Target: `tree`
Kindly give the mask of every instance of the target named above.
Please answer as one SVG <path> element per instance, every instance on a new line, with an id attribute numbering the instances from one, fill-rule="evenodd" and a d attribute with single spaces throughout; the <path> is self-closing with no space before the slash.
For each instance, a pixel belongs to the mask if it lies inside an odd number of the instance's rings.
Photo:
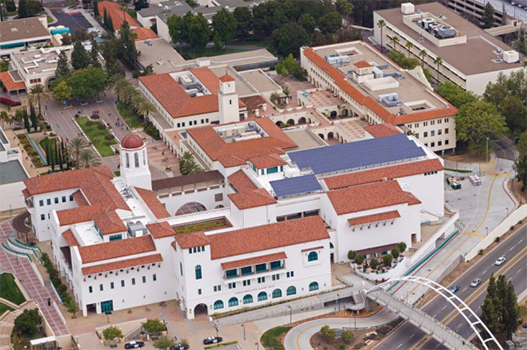
<path id="1" fill-rule="evenodd" d="M 162 336 L 154 342 L 154 348 L 162 350 L 165 350 L 169 348 L 174 346 L 175 344 L 174 340 L 171 339 L 165 336 Z"/>
<path id="2" fill-rule="evenodd" d="M 520 135 L 518 144 L 517 149 L 517 150 L 519 153 L 520 154 L 527 154 L 527 131 L 525 132 L 524 132 Z"/>
<path id="3" fill-rule="evenodd" d="M 20 334 L 29 337 L 33 335 L 37 332 L 37 326 L 42 323 L 42 318 L 39 313 L 38 309 L 34 309 L 30 310 L 26 309 L 15 319 L 14 326 L 14 330 Z"/>
<path id="4" fill-rule="evenodd" d="M 521 190 L 522 192 L 526 190 L 527 190 L 527 153 L 523 153 L 516 159 L 515 164 L 516 175 L 515 179 L 521 183 L 522 185 Z"/>
<path id="5" fill-rule="evenodd" d="M 101 161 L 95 154 L 92 150 L 88 149 L 85 149 L 80 152 L 79 158 L 80 168 L 87 168 L 96 167 L 101 165 Z"/>
<path id="6" fill-rule="evenodd" d="M 487 295 L 484 300 L 484 302 L 481 309 L 482 309 L 481 315 L 480 317 L 483 323 L 488 327 L 489 331 L 493 334 L 497 334 L 499 330 L 498 314 L 496 311 L 494 303 L 494 299 Z"/>
<path id="7" fill-rule="evenodd" d="M 440 66 L 441 66 L 443 62 L 441 57 L 437 56 L 434 60 L 433 63 L 437 65 L 437 80 L 439 83 L 440 79 Z"/>
<path id="8" fill-rule="evenodd" d="M 305 29 L 307 33 L 313 33 L 316 27 L 316 22 L 314 18 L 310 14 L 306 13 L 300 17 L 300 25 Z"/>
<path id="9" fill-rule="evenodd" d="M 118 328 L 115 326 L 111 326 L 106 328 L 102 331 L 103 337 L 106 341 L 111 341 L 116 339 L 117 338 L 121 338 L 122 334 L 122 331 Z"/>
<path id="10" fill-rule="evenodd" d="M 71 71 L 69 65 L 67 56 L 65 50 L 61 50 L 59 54 L 59 58 L 57 63 L 57 67 L 55 71 L 55 74 L 56 78 L 64 77 L 65 76 L 69 75 Z"/>
<path id="11" fill-rule="evenodd" d="M 68 312 L 72 314 L 72 318 L 76 318 L 76 314 L 79 310 L 76 302 L 72 299 L 70 299 L 65 305 L 67 309 Z M 58 151 L 56 150 L 55 150 L 56 152 Z M 62 166 L 62 161 L 61 164 Z"/>
<path id="12" fill-rule="evenodd" d="M 233 13 L 237 23 L 237 32 L 236 36 L 244 42 L 252 28 L 252 14 L 248 7 L 241 6 L 235 8 L 234 13 Z"/>
<path id="13" fill-rule="evenodd" d="M 120 37 L 118 41 L 117 52 L 117 57 L 130 69 L 135 69 L 135 61 L 137 56 L 137 52 L 135 44 L 135 40 L 138 35 L 132 32 L 130 26 L 127 21 L 124 21 L 120 29 Z"/>
<path id="14" fill-rule="evenodd" d="M 38 130 L 38 119 L 35 110 L 34 106 L 30 101 L 30 109 L 29 118 L 31 122 L 31 124 L 35 132 Z"/>
<path id="15" fill-rule="evenodd" d="M 350 24 L 350 15 L 352 14 L 353 10 L 353 5 L 349 2 L 346 0 L 337 0 L 336 5 L 336 10 L 342 15 L 346 17 L 346 24 Z"/>
<path id="16" fill-rule="evenodd" d="M 309 41 L 309 36 L 306 31 L 303 27 L 295 23 L 289 23 L 273 31 L 271 38 L 271 45 L 276 51 L 279 55 L 285 57 L 292 53 L 294 57 L 299 57 L 300 53 L 300 47 L 305 46 Z"/>
<path id="17" fill-rule="evenodd" d="M 147 333 L 156 334 L 163 332 L 166 328 L 163 322 L 162 322 L 158 319 L 148 319 L 146 322 L 142 323 L 142 326 Z"/>
<path id="18" fill-rule="evenodd" d="M 146 101 L 141 101 L 137 108 L 137 113 L 141 115 L 143 115 L 144 118 L 146 118 L 146 116 L 156 111 L 156 109 L 154 105 L 153 105 L 149 102 L 145 100 Z"/>
<path id="19" fill-rule="evenodd" d="M 4 123 L 9 123 L 11 119 L 11 117 L 8 113 L 7 111 L 1 111 L 0 114 L 0 119 L 2 123 L 2 128 L 4 127 Z"/>
<path id="20" fill-rule="evenodd" d="M 193 173 L 198 173 L 203 171 L 203 168 L 197 164 L 191 152 L 185 151 L 179 160 L 180 170 L 182 175 L 185 175 Z"/>
<path id="21" fill-rule="evenodd" d="M 65 104 L 71 99 L 72 91 L 71 87 L 68 84 L 66 80 L 62 80 L 54 87 L 53 92 L 53 96 L 55 100 L 65 103 Z"/>
<path id="22" fill-rule="evenodd" d="M 399 41 L 399 37 L 395 35 L 393 35 L 391 39 L 392 44 L 393 48 L 393 49 L 397 51 L 397 44 Z"/>
<path id="23" fill-rule="evenodd" d="M 407 246 L 405 242 L 401 242 L 397 244 L 397 247 L 400 253 L 402 254 L 406 250 Z"/>
<path id="24" fill-rule="evenodd" d="M 91 42 L 92 47 L 90 53 L 91 66 L 99 68 L 101 67 L 101 64 L 99 60 L 99 47 L 97 42 L 96 41 L 92 39 Z"/>
<path id="25" fill-rule="evenodd" d="M 355 251 L 351 250 L 347 252 L 349 253 L 348 254 L 347 256 L 349 260 L 354 260 L 356 256 L 357 255 Z"/>
<path id="26" fill-rule="evenodd" d="M 405 45 L 406 49 L 407 47 L 408 53 L 408 58 L 410 58 L 412 49 L 414 46 L 414 44 L 412 42 L 408 41 L 407 42 Z"/>
<path id="27" fill-rule="evenodd" d="M 333 329 L 329 329 L 331 328 L 327 325 L 325 325 L 321 328 L 320 332 L 322 336 L 325 340 L 329 342 L 333 342 L 336 338 L 336 331 Z"/>
<path id="28" fill-rule="evenodd" d="M 480 155 L 485 154 L 486 150 L 485 146 L 486 138 L 499 133 L 506 132 L 505 120 L 500 115 L 493 104 L 483 101 L 476 101 L 464 105 L 460 107 L 455 118 L 456 122 L 456 131 L 459 139 L 469 143 L 469 148 L 471 152 Z"/>
<path id="29" fill-rule="evenodd" d="M 483 28 L 487 29 L 493 27 L 495 10 L 491 3 L 489 1 L 485 6 L 483 15 L 481 19 L 483 23 Z"/>
<path id="30" fill-rule="evenodd" d="M 5 72 L 9 70 L 9 62 L 5 61 L 1 61 L 0 64 L 0 72 Z"/>
<path id="31" fill-rule="evenodd" d="M 341 332 L 341 336 L 344 342 L 348 344 L 349 344 L 353 341 L 354 337 L 354 333 L 350 330 L 344 330 Z"/>
<path id="32" fill-rule="evenodd" d="M 184 19 L 176 14 L 175 14 L 168 18 L 167 23 L 169 34 L 173 43 L 173 44 L 178 45 L 182 42 L 184 41 Z"/>
<path id="33" fill-rule="evenodd" d="M 213 41 L 214 47 L 213 45 L 214 50 L 218 52 L 222 50 L 224 46 L 220 36 L 218 33 L 215 33 L 213 36 Z"/>
<path id="34" fill-rule="evenodd" d="M 79 164 L 80 156 L 81 152 L 87 147 L 88 147 L 88 144 L 84 138 L 80 137 L 76 137 L 70 140 L 69 140 L 67 148 L 71 153 L 71 154 L 74 158 L 74 162 L 78 170 L 80 168 Z"/>
<path id="35" fill-rule="evenodd" d="M 458 108 L 464 105 L 478 101 L 479 98 L 472 92 L 465 91 L 457 85 L 449 81 L 446 81 L 438 84 L 437 89 L 438 94 L 449 102 L 454 106 Z"/>
<path id="36" fill-rule="evenodd" d="M 36 84 L 32 86 L 31 87 L 29 91 L 29 100 L 32 104 L 36 103 L 38 107 L 39 111 L 39 117 L 42 117 L 42 111 L 41 113 L 42 107 L 42 101 L 47 101 L 51 98 L 49 92 L 47 92 L 42 84 Z"/>
<path id="37" fill-rule="evenodd" d="M 354 259 L 354 262 L 358 265 L 362 265 L 362 262 L 363 264 L 365 258 L 364 257 L 363 255 L 357 254 Z"/>
<path id="38" fill-rule="evenodd" d="M 276 68 L 276 72 L 284 77 L 293 76 L 298 79 L 302 78 L 303 72 L 303 71 L 300 65 L 294 58 L 292 54 L 289 54 L 283 61 L 277 64 Z"/>
<path id="39" fill-rule="evenodd" d="M 320 18 L 318 24 L 319 24 L 319 28 L 323 33 L 328 34 L 333 34 L 337 32 L 337 30 L 341 28 L 342 24 L 342 19 L 339 13 L 335 11 L 333 11 Z"/>
<path id="40" fill-rule="evenodd" d="M 384 37 L 383 32 L 385 25 L 386 27 L 386 22 L 382 19 L 377 22 L 377 26 L 380 30 L 381 48 L 381 54 L 383 51 L 383 41 Z"/>
<path id="41" fill-rule="evenodd" d="M 21 18 L 25 18 L 29 17 L 28 13 L 27 4 L 27 0 L 20 0 L 18 4 L 18 17 Z"/>
<path id="42" fill-rule="evenodd" d="M 387 254 L 383 256 L 382 261 L 383 259 L 383 264 L 388 267 L 391 267 L 393 261 L 393 257 L 392 254 Z"/>
<path id="43" fill-rule="evenodd" d="M 72 90 L 72 96 L 79 98 L 85 98 L 100 94 L 101 92 L 105 90 L 108 84 L 108 75 L 102 68 L 90 67 L 92 68 L 78 70 L 74 72 L 69 76 L 67 81 Z"/>
<path id="44" fill-rule="evenodd" d="M 521 99 L 517 96 L 509 96 L 502 100 L 498 107 L 501 114 L 505 119 L 507 125 L 513 134 L 517 135 L 523 131 L 527 130 L 527 107 L 523 104 Z"/>
<path id="45" fill-rule="evenodd" d="M 98 0 L 94 0 L 93 3 L 94 16 L 95 18 L 100 17 L 100 15 L 98 7 Z"/>
<path id="46" fill-rule="evenodd" d="M 255 36 L 261 38 L 270 36 L 274 31 L 287 23 L 287 18 L 285 14 L 285 9 L 282 3 L 274 1 L 268 1 L 270 2 L 265 2 L 253 7 L 252 11 Z"/>
<path id="47" fill-rule="evenodd" d="M 30 125 L 29 116 L 27 112 L 27 110 L 24 106 L 23 110 L 23 114 L 24 128 L 26 129 L 27 133 L 30 133 L 31 129 Z"/>
<path id="48" fill-rule="evenodd" d="M 380 264 L 378 260 L 379 259 L 373 258 L 370 261 L 370 265 L 371 269 L 376 270 L 379 266 Z"/>
<path id="49" fill-rule="evenodd" d="M 427 51 L 424 49 L 422 49 L 419 53 L 419 55 L 423 61 L 424 62 L 426 62 L 426 58 L 428 55 Z"/>
<path id="50" fill-rule="evenodd" d="M 91 60 L 83 45 L 81 41 L 76 41 L 74 44 L 73 50 L 71 56 L 71 63 L 73 67 L 75 70 L 88 68 L 90 64 Z"/>
<path id="51" fill-rule="evenodd" d="M 233 13 L 224 8 L 215 14 L 212 18 L 212 27 L 214 32 L 218 34 L 222 41 L 224 45 L 226 45 L 231 42 L 232 42 L 236 34 L 237 24 L 236 18 Z"/>
<path id="52" fill-rule="evenodd" d="M 192 17 L 192 19 L 188 31 L 189 42 L 196 51 L 201 52 L 205 50 L 206 46 L 209 41 L 211 34 L 209 25 L 207 19 L 201 14 L 203 13 L 198 13 L 198 15 Z"/>
<path id="53" fill-rule="evenodd" d="M 149 4 L 147 0 L 134 0 L 133 5 L 134 3 L 134 9 L 137 11 L 139 11 L 144 8 L 148 8 L 149 6 Z"/>
<path id="54" fill-rule="evenodd" d="M 510 280 L 507 285 L 507 290 L 506 297 L 503 301 L 503 306 L 507 311 L 507 317 L 504 323 L 504 330 L 506 334 L 506 339 L 511 340 L 513 333 L 517 330 L 518 326 L 518 320 L 520 317 L 520 311 L 518 305 L 517 296 L 514 289 L 514 286 Z"/>
<path id="55" fill-rule="evenodd" d="M 392 255 L 394 259 L 398 259 L 399 255 L 400 257 L 400 252 L 397 246 L 391 249 L 391 255 Z"/>

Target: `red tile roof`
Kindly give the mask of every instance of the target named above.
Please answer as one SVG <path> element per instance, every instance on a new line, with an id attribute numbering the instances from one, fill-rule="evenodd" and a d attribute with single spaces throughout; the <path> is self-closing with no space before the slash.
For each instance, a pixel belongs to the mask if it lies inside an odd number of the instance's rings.
<path id="1" fill-rule="evenodd" d="M 368 68 L 373 66 L 369 63 L 363 60 L 362 60 L 360 61 L 359 61 L 353 64 L 358 68 Z"/>
<path id="2" fill-rule="evenodd" d="M 83 275 L 91 275 L 105 272 L 118 270 L 132 267 L 139 266 L 161 262 L 163 261 L 161 254 L 155 254 L 148 256 L 130 259 L 120 261 L 111 263 L 92 266 L 82 268 Z"/>
<path id="3" fill-rule="evenodd" d="M 234 173 L 228 177 L 229 182 L 235 187 L 238 192 L 240 192 L 254 190 L 259 189 L 245 173 L 243 170 L 239 170 Z"/>
<path id="4" fill-rule="evenodd" d="M 189 70 L 212 94 L 201 96 L 191 97 L 169 73 L 145 76 L 139 78 L 140 82 L 145 86 L 173 118 L 190 116 L 211 113 L 219 111 L 218 95 L 219 87 L 219 79 L 208 67 L 201 67 Z M 244 103 L 239 101 L 240 106 Z"/>
<path id="5" fill-rule="evenodd" d="M 171 216 L 164 206 L 159 200 L 154 192 L 146 189 L 135 187 L 135 189 L 148 207 L 153 214 L 158 219 L 166 218 Z"/>
<path id="6" fill-rule="evenodd" d="M 210 241 L 208 237 L 204 233 L 200 231 L 201 232 L 192 232 L 192 233 L 176 235 L 175 239 L 180 246 L 184 249 L 196 247 L 200 246 L 209 245 Z"/>
<path id="7" fill-rule="evenodd" d="M 401 188 L 398 182 L 394 180 L 386 181 L 373 183 L 327 192 L 327 195 L 331 202 L 333 207 L 338 215 L 352 213 L 402 204 L 409 203 L 410 199 Z"/>
<path id="8" fill-rule="evenodd" d="M 25 199 L 29 199 L 27 198 L 31 197 L 28 190 L 26 189 L 24 189 L 23 191 L 22 189 L 22 193 Z"/>
<path id="9" fill-rule="evenodd" d="M 396 210 L 392 211 L 390 211 L 382 213 L 370 215 L 363 216 L 350 219 L 348 219 L 348 222 L 350 226 L 362 225 L 363 224 L 378 222 L 392 219 L 399 218 L 400 216 L 399 212 Z"/>
<path id="10" fill-rule="evenodd" d="M 414 162 L 376 169 L 356 172 L 324 178 L 324 180 L 329 189 L 332 190 L 369 183 L 381 181 L 384 179 L 393 179 L 416 175 L 443 170 L 443 167 L 441 163 L 438 159 L 430 159 L 421 161 Z"/>
<path id="11" fill-rule="evenodd" d="M 0 72 L 0 80 L 7 91 L 14 91 L 19 90 L 26 89 L 26 85 L 25 85 L 24 81 L 21 81 L 15 82 L 12 77 L 9 73 L 8 71 L 4 72 Z"/>
<path id="12" fill-rule="evenodd" d="M 78 246 L 80 246 L 71 229 L 69 229 L 62 234 L 62 235 L 69 247 Z"/>
<path id="13" fill-rule="evenodd" d="M 136 34 L 137 34 L 137 38 L 133 41 L 141 41 L 149 39 L 154 39 L 158 38 L 157 34 L 155 34 L 155 32 L 148 28 L 144 28 L 143 27 L 139 28 L 136 28 L 131 31 Z"/>
<path id="14" fill-rule="evenodd" d="M 389 123 L 384 123 L 382 124 L 372 125 L 364 127 L 364 130 L 369 133 L 369 134 L 375 138 L 377 138 L 395 135 L 402 133 L 396 127 Z"/>
<path id="15" fill-rule="evenodd" d="M 406 196 L 408 203 L 409 206 L 421 204 L 422 202 L 416 197 L 411 193 L 407 192 L 404 192 Z"/>
<path id="16" fill-rule="evenodd" d="M 98 213 L 93 216 L 93 219 L 99 230 L 103 235 L 113 234 L 128 231 L 126 226 L 115 211 L 110 211 L 108 212 Z"/>
<path id="17" fill-rule="evenodd" d="M 146 227 L 153 237 L 157 239 L 166 237 L 175 236 L 176 234 L 174 230 L 170 225 L 169 223 L 165 221 L 166 222 L 155 223 L 146 225 Z"/>
<path id="18" fill-rule="evenodd" d="M 317 216 L 305 218 L 277 223 L 247 228 L 215 234 L 207 236 L 211 246 L 211 259 L 217 259 L 246 254 L 294 245 L 327 239 L 330 239 L 325 225 L 321 217 Z"/>
<path id="19" fill-rule="evenodd" d="M 123 11 L 120 7 L 120 4 L 116 2 L 107 1 L 103 1 L 98 3 L 98 8 L 101 18 L 104 14 L 104 10 L 106 10 L 108 16 L 112 18 L 113 30 L 115 31 L 121 28 L 123 24 L 125 19 L 131 27 L 140 27 L 139 23 L 135 19 L 129 15 L 127 11 Z"/>
<path id="20" fill-rule="evenodd" d="M 243 165 L 248 158 L 272 154 L 284 154 L 283 149 L 298 147 L 285 133 L 268 118 L 261 118 L 254 121 L 270 136 L 261 138 L 235 142 L 229 143 L 225 142 L 219 134 L 210 126 L 189 129 L 187 132 L 212 160 L 220 160 L 225 167 L 230 167 L 232 163 L 239 165 Z"/>
<path id="21" fill-rule="evenodd" d="M 157 251 L 152 236 L 148 235 L 143 236 L 114 241 L 81 247 L 79 249 L 83 264 L 112 259 Z"/>
<path id="22" fill-rule="evenodd" d="M 223 82 L 228 82 L 235 81 L 235 80 L 232 76 L 228 75 L 225 75 L 219 78 L 219 80 Z"/>
<path id="23" fill-rule="evenodd" d="M 313 48 L 308 48 L 303 51 L 305 57 L 311 61 L 333 79 L 335 84 L 345 93 L 362 105 L 367 107 L 387 123 L 391 123 L 397 125 L 419 121 L 455 116 L 457 112 L 456 108 L 436 94 L 435 95 L 448 107 L 444 108 L 437 108 L 432 110 L 398 116 L 388 111 L 377 101 L 373 98 L 364 94 L 347 81 L 345 76 L 339 72 L 336 68 L 332 66 L 323 58 L 317 54 Z M 375 49 L 366 43 L 370 48 Z"/>
<path id="24" fill-rule="evenodd" d="M 288 164 L 281 157 L 275 154 L 268 154 L 270 155 L 266 155 L 255 157 L 249 158 L 249 161 L 258 169 L 263 169 L 275 167 Z"/>
<path id="25" fill-rule="evenodd" d="M 259 207 L 273 204 L 277 203 L 275 199 L 264 189 L 260 189 L 240 192 L 228 195 L 232 202 L 237 208 L 241 210 Z"/>
<path id="26" fill-rule="evenodd" d="M 82 207 L 90 205 L 89 204 L 89 203 L 84 196 L 80 190 L 76 190 L 72 195 L 72 196 L 78 207 Z"/>
<path id="27" fill-rule="evenodd" d="M 283 252 L 278 253 L 266 255 L 250 258 L 222 263 L 221 265 L 223 270 L 227 270 L 242 267 L 255 265 L 274 261 L 286 259 L 287 255 Z"/>
<path id="28" fill-rule="evenodd" d="M 313 247 L 300 250 L 303 252 L 322 249 L 325 247 L 321 246 L 316 246 L 318 247 Z"/>

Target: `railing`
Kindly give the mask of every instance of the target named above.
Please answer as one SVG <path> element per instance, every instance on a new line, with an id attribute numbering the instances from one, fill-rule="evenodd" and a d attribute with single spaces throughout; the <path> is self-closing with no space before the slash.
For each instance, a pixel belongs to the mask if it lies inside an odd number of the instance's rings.
<path id="1" fill-rule="evenodd" d="M 24 245 L 20 243 L 16 240 L 12 240 L 12 238 L 8 237 L 7 238 L 8 244 L 13 250 L 28 254 L 29 255 L 33 254 L 36 260 L 37 261 L 41 262 L 41 261 L 35 250 L 32 247 Z"/>
<path id="2" fill-rule="evenodd" d="M 3 243 L 2 242 L 2 247 L 8 252 L 13 254 L 26 257 L 31 263 L 32 261 L 32 260 L 30 256 L 26 253 L 19 252 L 14 250 L 7 246 Z"/>

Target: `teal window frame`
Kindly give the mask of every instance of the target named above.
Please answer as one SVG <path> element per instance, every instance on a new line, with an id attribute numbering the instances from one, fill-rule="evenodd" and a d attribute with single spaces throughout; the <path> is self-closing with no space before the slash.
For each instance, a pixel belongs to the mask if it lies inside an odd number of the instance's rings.
<path id="1" fill-rule="evenodd" d="M 308 254 L 308 262 L 314 261 L 318 261 L 318 253 L 314 251 L 313 251 Z"/>
<path id="2" fill-rule="evenodd" d="M 109 237 L 109 241 L 111 242 L 112 241 L 122 240 L 122 234 L 116 234 L 118 235 L 113 235 Z"/>
<path id="3" fill-rule="evenodd" d="M 228 301 L 229 307 L 234 307 L 239 305 L 238 299 L 235 297 L 231 297 L 233 298 L 229 299 L 229 303 Z"/>
<path id="4" fill-rule="evenodd" d="M 280 260 L 278 261 L 272 261 L 270 264 L 270 266 L 271 270 L 275 270 L 283 268 L 282 262 Z"/>
<path id="5" fill-rule="evenodd" d="M 195 268 L 195 276 L 196 280 L 201 280 L 202 278 L 202 269 L 201 265 L 197 265 Z"/>
<path id="6" fill-rule="evenodd" d="M 296 287 L 294 286 L 290 286 L 289 288 L 288 286 L 286 293 L 288 296 L 291 295 L 296 295 Z"/>
<path id="7" fill-rule="evenodd" d="M 222 300 L 218 300 L 214 302 L 214 310 L 222 309 L 224 308 L 224 304 Z"/>
<path id="8" fill-rule="evenodd" d="M 319 286 L 318 282 L 313 282 L 309 284 L 309 291 L 315 291 L 319 290 Z"/>
<path id="9" fill-rule="evenodd" d="M 268 174 L 272 174 L 280 172 L 279 171 L 278 167 L 273 167 L 271 168 L 267 168 L 267 169 L 266 173 Z"/>
<path id="10" fill-rule="evenodd" d="M 229 269 L 231 270 L 226 270 L 226 278 L 233 278 L 238 277 L 238 273 L 237 269 Z"/>
<path id="11" fill-rule="evenodd" d="M 245 266 L 247 267 L 242 267 L 241 270 L 241 276 L 252 275 L 253 273 L 253 271 L 252 266 Z"/>
<path id="12" fill-rule="evenodd" d="M 268 298 L 267 293 L 265 292 L 260 292 L 257 297 L 258 301 L 266 301 Z"/>
<path id="13" fill-rule="evenodd" d="M 267 272 L 268 270 L 267 263 L 262 263 L 264 264 L 260 264 L 256 265 L 256 273 Z"/>
<path id="14" fill-rule="evenodd" d="M 282 297 L 282 293 L 281 289 L 277 288 L 278 289 L 273 290 L 272 295 L 273 300 L 274 298 L 278 298 Z"/>
<path id="15" fill-rule="evenodd" d="M 252 295 L 248 294 L 243 297 L 243 304 L 248 304 L 253 303 L 253 299 Z"/>

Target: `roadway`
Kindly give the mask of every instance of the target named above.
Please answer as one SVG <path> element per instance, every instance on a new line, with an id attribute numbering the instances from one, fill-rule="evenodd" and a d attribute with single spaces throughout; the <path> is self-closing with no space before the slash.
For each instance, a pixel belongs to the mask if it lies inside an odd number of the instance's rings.
<path id="1" fill-rule="evenodd" d="M 517 295 L 527 288 L 527 236 L 527 225 L 499 245 L 493 250 L 485 254 L 482 259 L 451 284 L 460 286 L 457 296 L 461 299 L 479 315 L 484 300 L 489 279 L 492 273 L 496 276 L 504 273 L 508 281 L 513 281 Z M 447 349 L 418 328 L 408 323 L 406 323 L 375 347 L 376 350 L 392 350 L 399 349 L 404 350 Z M 423 310 L 467 339 L 471 337 L 474 333 L 469 325 L 445 299 L 437 296 L 422 308 Z M 507 260 L 502 266 L 495 266 L 494 263 L 499 256 L 505 256 Z M 476 278 L 481 278 L 482 282 L 477 288 L 470 288 L 470 282 Z"/>

